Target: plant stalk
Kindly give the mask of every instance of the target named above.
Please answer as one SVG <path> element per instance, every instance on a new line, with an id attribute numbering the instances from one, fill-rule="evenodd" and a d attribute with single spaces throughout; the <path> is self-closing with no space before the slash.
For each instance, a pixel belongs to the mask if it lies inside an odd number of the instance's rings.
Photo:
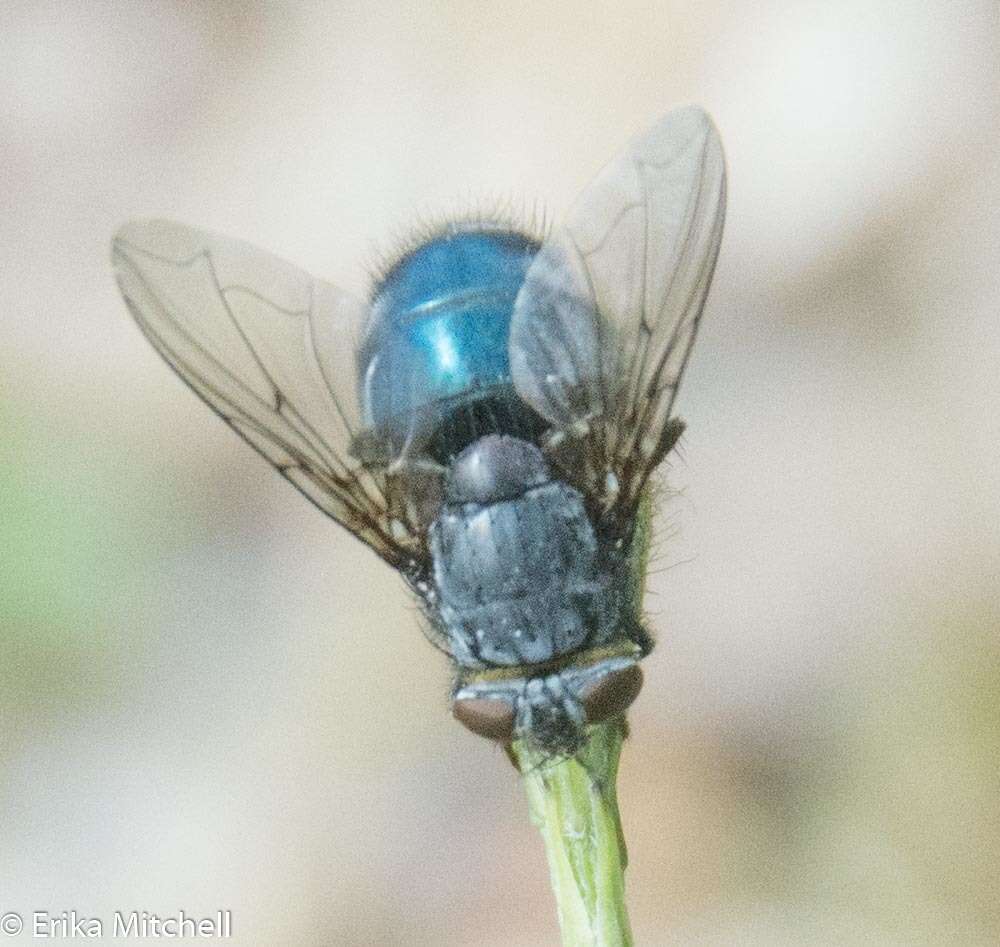
<path id="1" fill-rule="evenodd" d="M 541 832 L 546 849 L 552 887 L 555 894 L 564 947 L 629 947 L 633 943 L 624 897 L 624 874 L 627 858 L 616 794 L 616 778 L 625 722 L 620 718 L 591 727 L 586 745 L 574 758 L 551 765 L 522 742 L 512 747 L 523 775 L 532 820 Z"/>
<path id="2" fill-rule="evenodd" d="M 552 763 L 522 740 L 514 743 L 510 750 L 523 776 L 532 820 L 541 832 L 546 849 L 552 887 L 555 896 L 564 947 L 631 947 L 633 941 L 624 898 L 624 871 L 628 860 L 618 805 L 616 783 L 621 749 L 627 730 L 624 715 L 590 727 L 584 747 L 572 758 Z M 631 609 L 638 620 L 644 590 L 651 531 L 652 498 L 647 490 L 640 503 L 631 550 L 631 572 L 627 594 Z"/>

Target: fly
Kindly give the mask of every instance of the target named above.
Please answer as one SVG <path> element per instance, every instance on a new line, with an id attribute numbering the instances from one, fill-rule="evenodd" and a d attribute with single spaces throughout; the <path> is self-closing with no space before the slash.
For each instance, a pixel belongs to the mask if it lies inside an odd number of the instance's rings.
<path id="1" fill-rule="evenodd" d="M 643 538 L 637 524 L 652 474 L 684 430 L 670 411 L 695 337 L 716 262 L 724 220 L 725 166 L 718 133 L 702 109 L 690 107 L 671 112 L 629 145 L 584 191 L 562 227 L 549 236 L 532 234 L 505 220 L 476 219 L 450 223 L 425 236 L 384 269 L 364 302 L 242 242 L 162 220 L 130 222 L 113 239 L 113 262 L 126 304 L 149 341 L 198 395 L 309 499 L 401 573 L 426 612 L 426 634 L 455 666 L 452 712 L 469 730 L 505 744 L 521 738 L 549 757 L 572 755 L 582 746 L 587 726 L 623 714 L 643 685 L 639 663 L 653 644 L 636 611 L 634 564 Z"/>

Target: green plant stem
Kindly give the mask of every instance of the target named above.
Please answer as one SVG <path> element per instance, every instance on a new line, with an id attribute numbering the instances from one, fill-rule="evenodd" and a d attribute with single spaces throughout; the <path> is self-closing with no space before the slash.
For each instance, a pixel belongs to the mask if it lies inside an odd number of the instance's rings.
<path id="1" fill-rule="evenodd" d="M 584 748 L 573 758 L 552 765 L 521 742 L 512 748 L 524 778 L 532 818 L 544 840 L 564 947 L 627 947 L 633 943 L 624 898 L 624 871 L 627 859 L 616 795 L 616 777 L 625 724 L 621 718 L 592 727 Z"/>
<path id="2" fill-rule="evenodd" d="M 616 786 L 619 760 L 626 727 L 624 716 L 590 727 L 585 747 L 573 758 L 552 763 L 521 741 L 513 743 L 511 750 L 524 779 L 532 820 L 539 828 L 545 844 L 552 886 L 556 899 L 564 947 L 629 947 L 633 942 L 624 899 L 624 872 L 627 855 L 618 806 Z M 631 551 L 631 577 L 626 593 L 632 612 L 638 620 L 644 590 L 651 532 L 652 498 L 648 490 L 641 499 Z"/>

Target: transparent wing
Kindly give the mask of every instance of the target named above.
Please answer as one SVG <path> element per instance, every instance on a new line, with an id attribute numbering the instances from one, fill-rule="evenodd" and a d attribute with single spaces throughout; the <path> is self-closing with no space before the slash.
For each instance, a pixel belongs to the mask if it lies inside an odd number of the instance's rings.
<path id="1" fill-rule="evenodd" d="M 359 537 L 393 566 L 410 574 L 421 571 L 427 557 L 420 534 L 392 505 L 390 478 L 384 471 L 362 467 L 350 454 L 359 419 L 352 333 L 366 317 L 365 306 L 346 294 L 245 243 L 163 220 L 127 223 L 113 238 L 112 255 L 123 297 L 143 332 L 168 363 L 210 406 L 319 508 Z"/>
<path id="2" fill-rule="evenodd" d="M 693 342 L 714 269 L 723 227 L 725 200 L 725 168 L 721 143 L 711 119 L 698 107 L 688 107 L 669 113 L 602 171 L 575 204 L 564 227 L 547 240 L 533 262 L 516 302 L 511 327 L 510 351 L 513 380 L 520 395 L 554 427 L 550 448 L 587 483 L 587 490 L 605 499 L 606 509 L 619 511 L 633 508 L 650 474 L 679 436 L 682 424 L 669 418 L 671 407 Z"/>

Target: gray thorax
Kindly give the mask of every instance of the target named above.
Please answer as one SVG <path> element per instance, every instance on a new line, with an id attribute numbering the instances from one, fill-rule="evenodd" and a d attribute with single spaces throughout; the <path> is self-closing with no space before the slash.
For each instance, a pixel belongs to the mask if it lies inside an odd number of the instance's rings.
<path id="1" fill-rule="evenodd" d="M 492 435 L 474 442 L 454 460 L 447 475 L 444 504 L 429 531 L 439 618 L 459 665 L 471 667 L 536 665 L 604 642 L 618 630 L 617 611 L 609 591 L 612 576 L 604 574 L 598 543 L 579 491 L 552 477 L 542 453 L 534 444 L 512 437 Z"/>

